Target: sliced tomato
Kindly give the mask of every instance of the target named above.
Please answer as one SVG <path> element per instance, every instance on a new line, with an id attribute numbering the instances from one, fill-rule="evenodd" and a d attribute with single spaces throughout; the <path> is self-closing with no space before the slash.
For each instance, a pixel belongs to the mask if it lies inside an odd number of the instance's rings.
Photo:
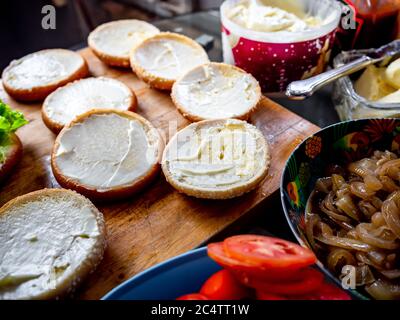
<path id="1" fill-rule="evenodd" d="M 289 300 L 283 296 L 267 293 L 261 291 L 257 291 L 256 294 L 257 300 L 270 300 L 268 301 L 277 300 Z"/>
<path id="2" fill-rule="evenodd" d="M 286 281 L 292 279 L 295 275 L 295 273 L 288 270 L 274 270 L 258 265 L 242 261 L 238 259 L 232 258 L 225 253 L 223 243 L 213 243 L 208 245 L 208 256 L 221 266 L 231 271 L 234 275 L 239 277 L 250 276 L 256 278 L 263 279 L 271 281 Z"/>
<path id="3" fill-rule="evenodd" d="M 194 293 L 190 294 L 184 295 L 176 299 L 177 300 L 192 300 L 196 301 L 203 300 L 210 300 L 207 297 L 201 294 L 197 293 Z"/>
<path id="4" fill-rule="evenodd" d="M 248 295 L 247 289 L 241 284 L 238 281 L 228 270 L 221 270 L 213 275 L 205 282 L 199 293 L 207 297 L 212 300 L 240 300 L 247 297 Z"/>
<path id="5" fill-rule="evenodd" d="M 349 294 L 343 290 L 334 285 L 327 283 L 323 283 L 320 287 L 316 292 L 311 294 L 298 297 L 291 297 L 291 299 L 302 300 L 352 300 Z"/>
<path id="6" fill-rule="evenodd" d="M 317 260 L 315 254 L 310 250 L 293 243 L 280 239 L 270 237 L 254 235 L 241 235 L 228 238 L 223 242 L 225 252 L 230 258 L 242 261 L 242 262 L 254 265 L 259 265 L 272 270 L 282 269 L 283 270 L 291 269 L 291 270 L 304 268 L 314 264 Z"/>
<path id="7" fill-rule="evenodd" d="M 242 279 L 242 283 L 250 287 L 263 292 L 268 293 L 282 295 L 303 295 L 307 294 L 312 293 L 319 289 L 322 284 L 324 280 L 324 276 L 319 271 L 309 268 L 308 269 L 302 270 L 299 275 L 299 279 L 294 281 L 288 282 L 269 282 L 255 278 L 249 277 L 245 279 Z"/>

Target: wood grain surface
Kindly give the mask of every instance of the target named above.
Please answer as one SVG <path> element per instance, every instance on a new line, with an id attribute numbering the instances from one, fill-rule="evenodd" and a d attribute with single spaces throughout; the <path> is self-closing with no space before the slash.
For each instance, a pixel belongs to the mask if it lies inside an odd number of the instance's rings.
<path id="1" fill-rule="evenodd" d="M 250 121 L 262 130 L 270 145 L 272 153 L 272 163 L 268 176 L 259 188 L 248 194 L 236 199 L 220 201 L 198 200 L 178 193 L 167 183 L 162 175 L 147 189 L 125 201 L 109 204 L 96 204 L 105 216 L 108 233 L 108 246 L 104 259 L 96 271 L 85 281 L 77 292 L 76 297 L 84 299 L 97 299 L 128 278 L 158 263 L 196 247 L 245 215 L 278 189 L 281 173 L 287 159 L 292 151 L 304 138 L 318 130 L 316 126 L 280 106 L 265 97 Z M 15 101 L 8 96 L 0 86 L 0 98 L 25 114 L 30 123 L 17 132 L 24 146 L 24 157 L 16 170 L 0 189 L 0 205 L 17 196 L 46 187 L 59 187 L 52 174 L 49 163 L 51 151 L 55 136 L 44 125 L 41 118 L 41 104 L 22 104 Z M 109 68 L 96 58 L 89 49 L 83 49 L 80 53 L 88 62 L 92 76 L 107 76 L 120 80 L 129 86 L 137 95 L 139 104 L 137 112 L 152 122 L 160 131 L 166 140 L 178 129 L 188 125 L 188 121 L 183 118 L 173 105 L 168 93 L 151 89 L 128 70 Z"/>

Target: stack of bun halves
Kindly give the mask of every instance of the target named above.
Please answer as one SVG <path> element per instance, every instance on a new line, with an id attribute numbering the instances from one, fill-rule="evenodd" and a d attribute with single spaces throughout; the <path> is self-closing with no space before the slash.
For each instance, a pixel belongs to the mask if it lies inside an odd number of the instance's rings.
<path id="1" fill-rule="evenodd" d="M 139 78 L 155 89 L 171 91 L 172 100 L 181 114 L 193 123 L 177 133 L 166 146 L 157 129 L 146 119 L 134 112 L 138 103 L 134 92 L 119 80 L 103 77 L 90 77 L 87 63 L 77 52 L 61 49 L 42 50 L 11 62 L 2 75 L 3 86 L 10 96 L 19 101 L 42 101 L 42 116 L 44 124 L 57 135 L 51 155 L 51 166 L 55 178 L 64 189 L 45 189 L 16 198 L 0 208 L 0 256 L 4 257 L 0 264 L 0 299 L 40 299 L 60 297 L 71 292 L 84 277 L 95 269 L 102 258 L 106 241 L 104 217 L 89 200 L 104 201 L 126 198 L 141 190 L 157 177 L 161 167 L 168 182 L 178 191 L 197 198 L 226 199 L 239 196 L 256 188 L 267 174 L 270 158 L 268 145 L 262 133 L 246 121 L 261 99 L 261 89 L 254 77 L 238 68 L 227 64 L 210 62 L 207 54 L 197 42 L 180 34 L 159 31 L 156 27 L 140 20 L 120 20 L 101 25 L 89 35 L 88 44 L 97 57 L 107 65 L 131 69 Z M 15 134 L 10 131 L 8 142 L 10 146 L 2 158 L 13 158 L 12 164 L 21 156 L 21 144 Z M 8 162 L 0 157 L 0 176 L 14 165 L 3 165 Z M 15 129 L 27 122 L 22 119 Z M 13 233 L 14 241 L 6 241 Z M 16 118 L 24 116 L 14 111 Z M 35 252 L 28 256 L 23 252 Z"/>

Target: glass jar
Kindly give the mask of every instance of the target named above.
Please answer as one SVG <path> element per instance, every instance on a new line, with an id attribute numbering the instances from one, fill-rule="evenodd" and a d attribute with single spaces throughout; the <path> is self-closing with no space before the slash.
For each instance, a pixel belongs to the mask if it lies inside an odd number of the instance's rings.
<path id="1" fill-rule="evenodd" d="M 333 101 L 340 118 L 342 121 L 355 119 L 370 118 L 383 118 L 387 117 L 396 118 L 400 118 L 400 103 L 379 103 L 367 100 L 356 93 L 353 86 L 353 82 L 350 77 L 344 77 L 334 82 L 333 95 Z M 334 62 L 334 68 L 339 67 L 340 65 L 348 63 L 365 54 L 374 52 L 373 48 L 365 50 L 355 50 L 342 53 L 335 57 Z"/>
<path id="2" fill-rule="evenodd" d="M 376 48 L 388 43 L 398 38 L 399 34 L 400 0 L 342 0 L 343 3 L 350 7 L 354 14 L 353 20 L 353 25 L 349 25 L 345 29 L 342 25 L 342 29 L 338 36 L 342 50 L 372 48 Z"/>

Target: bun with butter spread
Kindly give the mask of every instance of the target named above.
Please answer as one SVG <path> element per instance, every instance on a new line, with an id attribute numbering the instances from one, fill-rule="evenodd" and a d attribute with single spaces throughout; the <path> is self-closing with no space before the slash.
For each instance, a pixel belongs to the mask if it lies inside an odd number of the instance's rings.
<path id="1" fill-rule="evenodd" d="M 199 65 L 209 62 L 208 56 L 204 49 L 195 41 L 183 35 L 167 32 L 163 32 L 145 40 L 139 45 L 133 49 L 130 55 L 130 61 L 132 69 L 137 75 L 141 79 L 152 87 L 162 90 L 171 90 L 172 86 L 176 80 L 190 70 Z"/>
<path id="2" fill-rule="evenodd" d="M 140 190 L 150 183 L 158 175 L 164 143 L 158 132 L 151 123 L 139 115 L 129 111 L 107 110 L 93 110 L 79 116 L 62 130 L 56 139 L 53 149 L 51 163 L 53 172 L 60 185 L 66 188 L 75 190 L 91 199 L 100 200 L 111 200 L 125 198 Z"/>
<path id="3" fill-rule="evenodd" d="M 69 50 L 61 49 L 47 49 L 32 53 L 27 55 L 20 59 L 12 61 L 9 65 L 3 72 L 2 77 L 3 85 L 8 94 L 17 100 L 26 101 L 37 101 L 42 100 L 53 91 L 69 82 L 88 76 L 88 67 L 84 59 L 77 53 Z"/>
<path id="4" fill-rule="evenodd" d="M 263 180 L 266 176 L 270 165 L 270 156 L 268 144 L 261 131 L 254 126 L 244 121 L 233 119 L 223 119 L 219 120 L 206 120 L 192 124 L 177 133 L 171 140 L 164 151 L 162 163 L 162 169 L 167 180 L 178 191 L 197 198 L 216 199 L 227 199 L 236 197 L 255 189 Z"/>
<path id="5" fill-rule="evenodd" d="M 73 191 L 62 189 L 42 189 L 13 199 L 0 208 L 0 275 L 0 300 L 54 299 L 63 297 L 71 293 L 77 286 L 89 273 L 93 272 L 102 259 L 106 244 L 106 231 L 103 215 L 87 198 Z"/>
<path id="6" fill-rule="evenodd" d="M 247 120 L 250 114 L 257 106 L 261 98 L 261 89 L 257 80 L 251 75 L 239 68 L 228 64 L 213 62 L 196 67 L 177 80 L 173 86 L 171 96 L 174 103 L 182 114 L 191 121 L 198 121 L 212 119 L 222 119 L 233 118 Z"/>
<path id="7" fill-rule="evenodd" d="M 104 23 L 91 32 L 88 38 L 88 43 L 93 52 L 107 65 L 121 67 L 130 67 L 129 57 L 129 53 L 131 49 L 139 44 L 144 40 L 160 32 L 156 27 L 144 21 L 132 19 L 126 19 Z"/>
<path id="8" fill-rule="evenodd" d="M 60 132 L 63 127 L 70 122 L 77 116 L 93 109 L 115 109 L 125 111 L 135 111 L 137 104 L 137 99 L 135 95 L 126 85 L 119 81 L 111 78 L 101 77 L 89 78 L 78 80 L 58 89 L 49 95 L 45 100 L 42 107 L 42 117 L 44 122 L 49 129 L 56 133 Z"/>

